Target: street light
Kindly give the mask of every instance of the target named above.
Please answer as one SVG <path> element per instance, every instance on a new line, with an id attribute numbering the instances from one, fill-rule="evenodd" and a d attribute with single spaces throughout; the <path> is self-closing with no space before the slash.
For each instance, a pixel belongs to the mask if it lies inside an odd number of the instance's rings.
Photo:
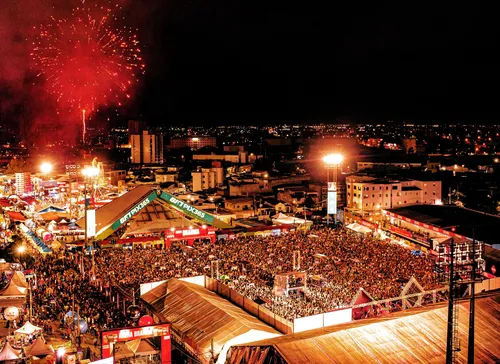
<path id="1" fill-rule="evenodd" d="M 88 212 L 87 195 L 87 180 L 93 178 L 97 176 L 99 171 L 96 167 L 85 167 L 82 171 L 84 178 L 84 208 L 85 216 L 84 214 L 85 224 L 85 230 L 84 234 L 85 238 L 84 245 L 84 250 L 88 248 L 88 215 L 87 210 Z M 94 276 L 94 259 L 93 248 L 91 252 L 92 262 L 92 273 Z M 83 271 L 83 256 L 84 252 L 82 252 L 82 273 Z"/>
<path id="2" fill-rule="evenodd" d="M 336 220 L 337 200 L 338 200 L 337 193 L 337 168 L 339 168 L 344 159 L 343 155 L 338 153 L 334 153 L 323 156 L 323 160 L 327 173 L 327 185 L 328 189 L 327 191 L 328 195 L 327 209 L 327 224 L 328 224 L 330 212 L 334 215 L 334 221 Z M 332 172 L 332 179 L 330 179 L 330 169 Z M 334 198 L 333 205 L 330 205 L 333 202 L 329 201 Z M 331 192 L 334 195 L 330 195 Z M 331 209 L 328 207 L 331 206 Z"/>

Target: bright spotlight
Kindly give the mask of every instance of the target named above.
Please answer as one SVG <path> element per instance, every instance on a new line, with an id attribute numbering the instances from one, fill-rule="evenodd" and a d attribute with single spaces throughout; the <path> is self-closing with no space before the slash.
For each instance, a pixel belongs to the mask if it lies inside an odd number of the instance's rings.
<path id="1" fill-rule="evenodd" d="M 47 174 L 51 172 L 53 168 L 52 164 L 47 162 L 45 162 L 40 165 L 40 170 L 43 174 Z"/>
<path id="2" fill-rule="evenodd" d="M 343 161 L 344 159 L 342 155 L 337 153 L 333 154 L 329 154 L 323 157 L 323 162 L 327 165 L 340 165 Z"/>

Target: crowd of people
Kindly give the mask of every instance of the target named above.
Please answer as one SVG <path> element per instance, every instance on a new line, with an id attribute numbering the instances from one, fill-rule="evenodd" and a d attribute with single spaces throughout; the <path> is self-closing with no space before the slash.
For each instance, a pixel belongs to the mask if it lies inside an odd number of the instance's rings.
<path id="1" fill-rule="evenodd" d="M 47 322 L 59 322 L 61 326 L 66 329 L 68 337 L 75 332 L 75 325 L 81 318 L 87 323 L 89 332 L 96 333 L 107 328 L 127 326 L 129 323 L 127 318 L 120 309 L 118 309 L 109 296 L 109 292 L 96 285 L 90 280 L 88 275 L 82 274 L 80 268 L 80 260 L 77 255 L 64 253 L 50 255 L 36 260 L 33 267 L 37 273 L 37 287 L 33 290 L 34 308 L 34 322 L 40 324 Z"/>
<path id="2" fill-rule="evenodd" d="M 218 277 L 241 294 L 251 299 L 264 301 L 264 306 L 281 316 L 290 319 L 326 312 L 350 305 L 361 287 L 376 300 L 400 296 L 402 289 L 402 282 L 414 276 L 426 291 L 438 286 L 431 258 L 425 255 L 416 256 L 408 249 L 397 244 L 379 240 L 370 236 L 339 229 L 319 228 L 306 233 L 294 233 L 278 236 L 262 236 L 245 237 L 214 243 L 196 243 L 192 249 L 176 246 L 163 250 L 136 247 L 132 250 L 103 250 L 96 254 L 96 276 L 101 280 L 130 289 L 137 289 L 141 283 L 201 275 L 210 275 L 212 261 L 218 261 Z M 307 272 L 308 287 L 297 294 L 279 296 L 273 293 L 274 278 L 277 274 L 291 272 L 295 270 Z M 300 252 L 300 268 L 297 260 L 293 264 L 295 251 Z M 311 277 L 320 278 L 312 282 Z"/>

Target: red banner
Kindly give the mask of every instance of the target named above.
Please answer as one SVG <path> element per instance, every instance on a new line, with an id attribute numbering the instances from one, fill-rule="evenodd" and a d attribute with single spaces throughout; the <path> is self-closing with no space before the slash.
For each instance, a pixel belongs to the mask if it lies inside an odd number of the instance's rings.
<path id="1" fill-rule="evenodd" d="M 413 238 L 413 234 L 410 232 L 404 229 L 394 226 L 391 225 L 390 227 L 390 231 L 396 233 L 400 235 L 411 239 Z"/>

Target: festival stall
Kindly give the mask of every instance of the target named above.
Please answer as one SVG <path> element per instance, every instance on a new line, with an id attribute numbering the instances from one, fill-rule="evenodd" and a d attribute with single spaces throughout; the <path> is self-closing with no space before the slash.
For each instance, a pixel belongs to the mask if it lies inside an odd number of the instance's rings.
<path id="1" fill-rule="evenodd" d="M 54 353 L 54 349 L 50 346 L 46 344 L 42 336 L 39 336 L 33 344 L 24 348 L 24 350 L 26 357 L 31 357 L 32 359 L 37 358 L 43 357 Z"/>
<path id="2" fill-rule="evenodd" d="M 14 361 L 14 362 L 20 358 L 19 356 L 20 354 L 20 350 L 16 350 L 12 348 L 8 341 L 6 341 L 1 351 L 0 352 L 0 362 L 4 363 L 5 362 Z"/>
<path id="3" fill-rule="evenodd" d="M 371 229 L 365 226 L 361 225 L 357 223 L 352 223 L 348 225 L 345 227 L 356 232 L 365 234 L 374 232 Z"/>
<path id="4" fill-rule="evenodd" d="M 26 288 L 20 287 L 11 281 L 8 285 L 4 290 L 0 292 L 0 307 L 18 306 L 19 307 L 23 305 L 26 301 Z"/>
<path id="5" fill-rule="evenodd" d="M 32 324 L 28 321 L 26 321 L 26 322 L 22 327 L 18 329 L 14 332 L 16 336 L 29 336 L 34 335 L 41 332 L 42 330 L 43 329 Z"/>
<path id="6" fill-rule="evenodd" d="M 278 213 L 272 217 L 272 220 L 273 224 L 280 225 L 282 224 L 287 225 L 311 225 L 312 221 L 304 219 L 286 215 L 282 213 Z"/>

